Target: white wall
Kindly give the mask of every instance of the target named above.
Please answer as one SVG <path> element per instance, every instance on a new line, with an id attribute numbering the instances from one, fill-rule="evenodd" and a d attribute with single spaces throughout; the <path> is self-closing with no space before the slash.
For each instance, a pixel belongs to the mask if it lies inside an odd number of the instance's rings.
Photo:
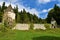
<path id="1" fill-rule="evenodd" d="M 41 29 L 45 30 L 46 29 L 44 25 L 45 24 L 34 24 L 34 29 Z"/>
<path id="2" fill-rule="evenodd" d="M 16 26 L 12 29 L 23 30 L 29 30 L 30 26 L 29 24 L 16 24 Z M 34 31 L 36 29 L 41 29 L 45 30 L 46 28 L 45 29 L 44 24 L 34 24 L 34 29 L 33 27 Z"/>

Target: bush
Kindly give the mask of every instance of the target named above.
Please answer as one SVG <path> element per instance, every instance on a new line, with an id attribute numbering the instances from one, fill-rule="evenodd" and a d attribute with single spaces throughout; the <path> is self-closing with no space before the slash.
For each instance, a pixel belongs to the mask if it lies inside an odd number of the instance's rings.
<path id="1" fill-rule="evenodd" d="M 30 28 L 28 29 L 33 30 L 34 26 L 33 22 L 32 24 L 31 22 L 30 27 Z"/>
<path id="2" fill-rule="evenodd" d="M 0 31 L 2 32 L 6 32 L 7 30 L 7 28 L 2 24 L 0 24 Z"/>
<path id="3" fill-rule="evenodd" d="M 12 22 L 8 22 L 6 19 L 3 24 L 5 25 L 3 26 L 9 29 L 11 29 L 16 25 L 15 20 Z"/>
<path id="4" fill-rule="evenodd" d="M 2 32 L 6 32 L 12 29 L 8 28 L 10 27 L 6 27 L 3 23 L 1 24 L 0 25 L 0 31 Z"/>
<path id="5" fill-rule="evenodd" d="M 44 26 L 48 29 L 50 29 L 50 24 L 44 24 Z"/>

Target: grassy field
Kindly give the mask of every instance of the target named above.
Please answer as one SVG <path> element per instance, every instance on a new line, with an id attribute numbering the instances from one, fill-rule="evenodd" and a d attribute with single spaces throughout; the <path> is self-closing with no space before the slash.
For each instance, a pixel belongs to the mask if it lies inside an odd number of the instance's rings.
<path id="1" fill-rule="evenodd" d="M 58 27 L 57 29 L 53 29 L 45 30 L 46 31 L 42 30 L 35 30 L 23 31 L 16 30 L 7 32 L 0 32 L 0 40 L 60 40 L 60 29 Z"/>

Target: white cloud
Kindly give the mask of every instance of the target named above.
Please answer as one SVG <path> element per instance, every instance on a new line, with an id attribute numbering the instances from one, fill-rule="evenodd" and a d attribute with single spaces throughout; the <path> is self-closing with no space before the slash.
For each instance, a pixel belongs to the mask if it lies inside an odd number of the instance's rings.
<path id="1" fill-rule="evenodd" d="M 57 1 L 55 0 L 37 0 L 37 3 L 42 4 L 43 4 L 53 1 Z"/>
<path id="2" fill-rule="evenodd" d="M 11 4 L 13 8 L 17 5 L 15 4 L 18 4 L 18 8 L 20 8 L 18 10 L 20 11 L 24 9 L 28 12 L 31 12 L 29 13 L 34 14 L 38 16 L 39 17 L 41 16 L 39 14 L 47 12 L 52 9 L 52 8 L 41 10 L 43 11 L 38 11 L 34 8 L 31 9 L 30 7 L 26 7 L 23 5 L 18 3 L 13 4 L 12 2 Z M 8 2 L 6 2 L 6 6 L 7 6 L 11 3 Z M 0 1 L 0 5 L 2 5 L 3 1 Z"/>
<path id="3" fill-rule="evenodd" d="M 28 13 L 29 11 L 30 13 L 35 14 L 39 17 L 39 13 L 36 9 L 32 8 L 33 9 L 28 9 Z"/>
<path id="4" fill-rule="evenodd" d="M 42 13 L 47 12 L 49 11 L 45 9 L 41 11 L 44 12 Z"/>
<path id="5" fill-rule="evenodd" d="M 42 4 L 50 2 L 52 0 L 38 0 L 38 3 L 42 3 Z"/>
<path id="6" fill-rule="evenodd" d="M 2 5 L 2 3 L 4 2 L 0 2 L 1 7 Z"/>
<path id="7" fill-rule="evenodd" d="M 60 7 L 60 0 L 55 0 L 58 2 L 57 5 L 58 6 Z"/>
<path id="8" fill-rule="evenodd" d="M 60 4 L 58 4 L 56 5 L 60 7 Z"/>
<path id="9" fill-rule="evenodd" d="M 53 8 L 48 8 L 50 9 L 42 9 L 44 10 L 40 11 L 40 14 L 43 14 L 42 17 L 40 16 L 43 20 L 44 19 L 46 18 L 48 14 L 47 13 Z M 44 13 L 45 13 L 45 14 L 44 15 Z"/>
<path id="10" fill-rule="evenodd" d="M 29 13 L 34 14 L 38 16 L 39 18 L 39 12 L 34 8 L 30 9 L 30 7 L 26 7 L 18 3 L 15 4 L 11 3 L 13 9 L 16 5 L 17 4 L 19 9 L 18 10 L 20 11 L 24 9 L 28 12 L 31 12 Z M 10 3 L 8 2 L 6 2 L 5 6 L 9 6 Z M 3 1 L 1 2 L 0 0 L 0 5 L 2 5 Z"/>
<path id="11" fill-rule="evenodd" d="M 23 5 L 19 5 L 19 11 L 23 10 L 24 9 L 28 12 L 32 13 L 30 14 L 36 14 L 39 18 L 39 12 L 34 8 L 30 9 L 30 7 L 24 7 Z"/>
<path id="12" fill-rule="evenodd" d="M 6 2 L 5 6 L 7 6 L 7 8 L 10 4 L 10 3 Z M 12 9 L 13 8 L 17 5 L 14 4 L 11 4 L 12 5 Z"/>
<path id="13" fill-rule="evenodd" d="M 13 3 L 19 1 L 17 0 L 0 0 L 2 1 L 9 2 Z"/>
<path id="14" fill-rule="evenodd" d="M 19 0 L 9 0 L 12 2 L 17 2 Z"/>
<path id="15" fill-rule="evenodd" d="M 42 13 L 45 13 L 50 11 L 52 8 L 48 8 L 50 9 L 44 9 L 40 12 Z"/>
<path id="16" fill-rule="evenodd" d="M 54 8 L 50 8 L 49 7 L 48 12 L 52 9 Z"/>

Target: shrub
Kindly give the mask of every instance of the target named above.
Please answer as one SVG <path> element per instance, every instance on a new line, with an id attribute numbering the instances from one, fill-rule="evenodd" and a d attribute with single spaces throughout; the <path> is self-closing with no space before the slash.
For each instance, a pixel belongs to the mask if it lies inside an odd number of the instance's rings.
<path id="1" fill-rule="evenodd" d="M 7 28 L 2 24 L 0 24 L 0 31 L 2 32 L 6 32 L 7 30 Z"/>
<path id="2" fill-rule="evenodd" d="M 34 24 L 32 23 L 30 23 L 30 28 L 28 29 L 33 30 L 34 26 Z"/>
<path id="3" fill-rule="evenodd" d="M 6 19 L 3 24 L 5 25 L 3 26 L 9 29 L 11 29 L 16 25 L 15 20 L 12 22 L 8 22 Z"/>
<path id="4" fill-rule="evenodd" d="M 3 23 L 1 24 L 0 25 L 0 31 L 2 32 L 6 32 L 12 29 L 9 28 L 11 27 L 6 27 Z"/>
<path id="5" fill-rule="evenodd" d="M 50 29 L 50 24 L 44 24 L 44 26 L 48 29 Z"/>

